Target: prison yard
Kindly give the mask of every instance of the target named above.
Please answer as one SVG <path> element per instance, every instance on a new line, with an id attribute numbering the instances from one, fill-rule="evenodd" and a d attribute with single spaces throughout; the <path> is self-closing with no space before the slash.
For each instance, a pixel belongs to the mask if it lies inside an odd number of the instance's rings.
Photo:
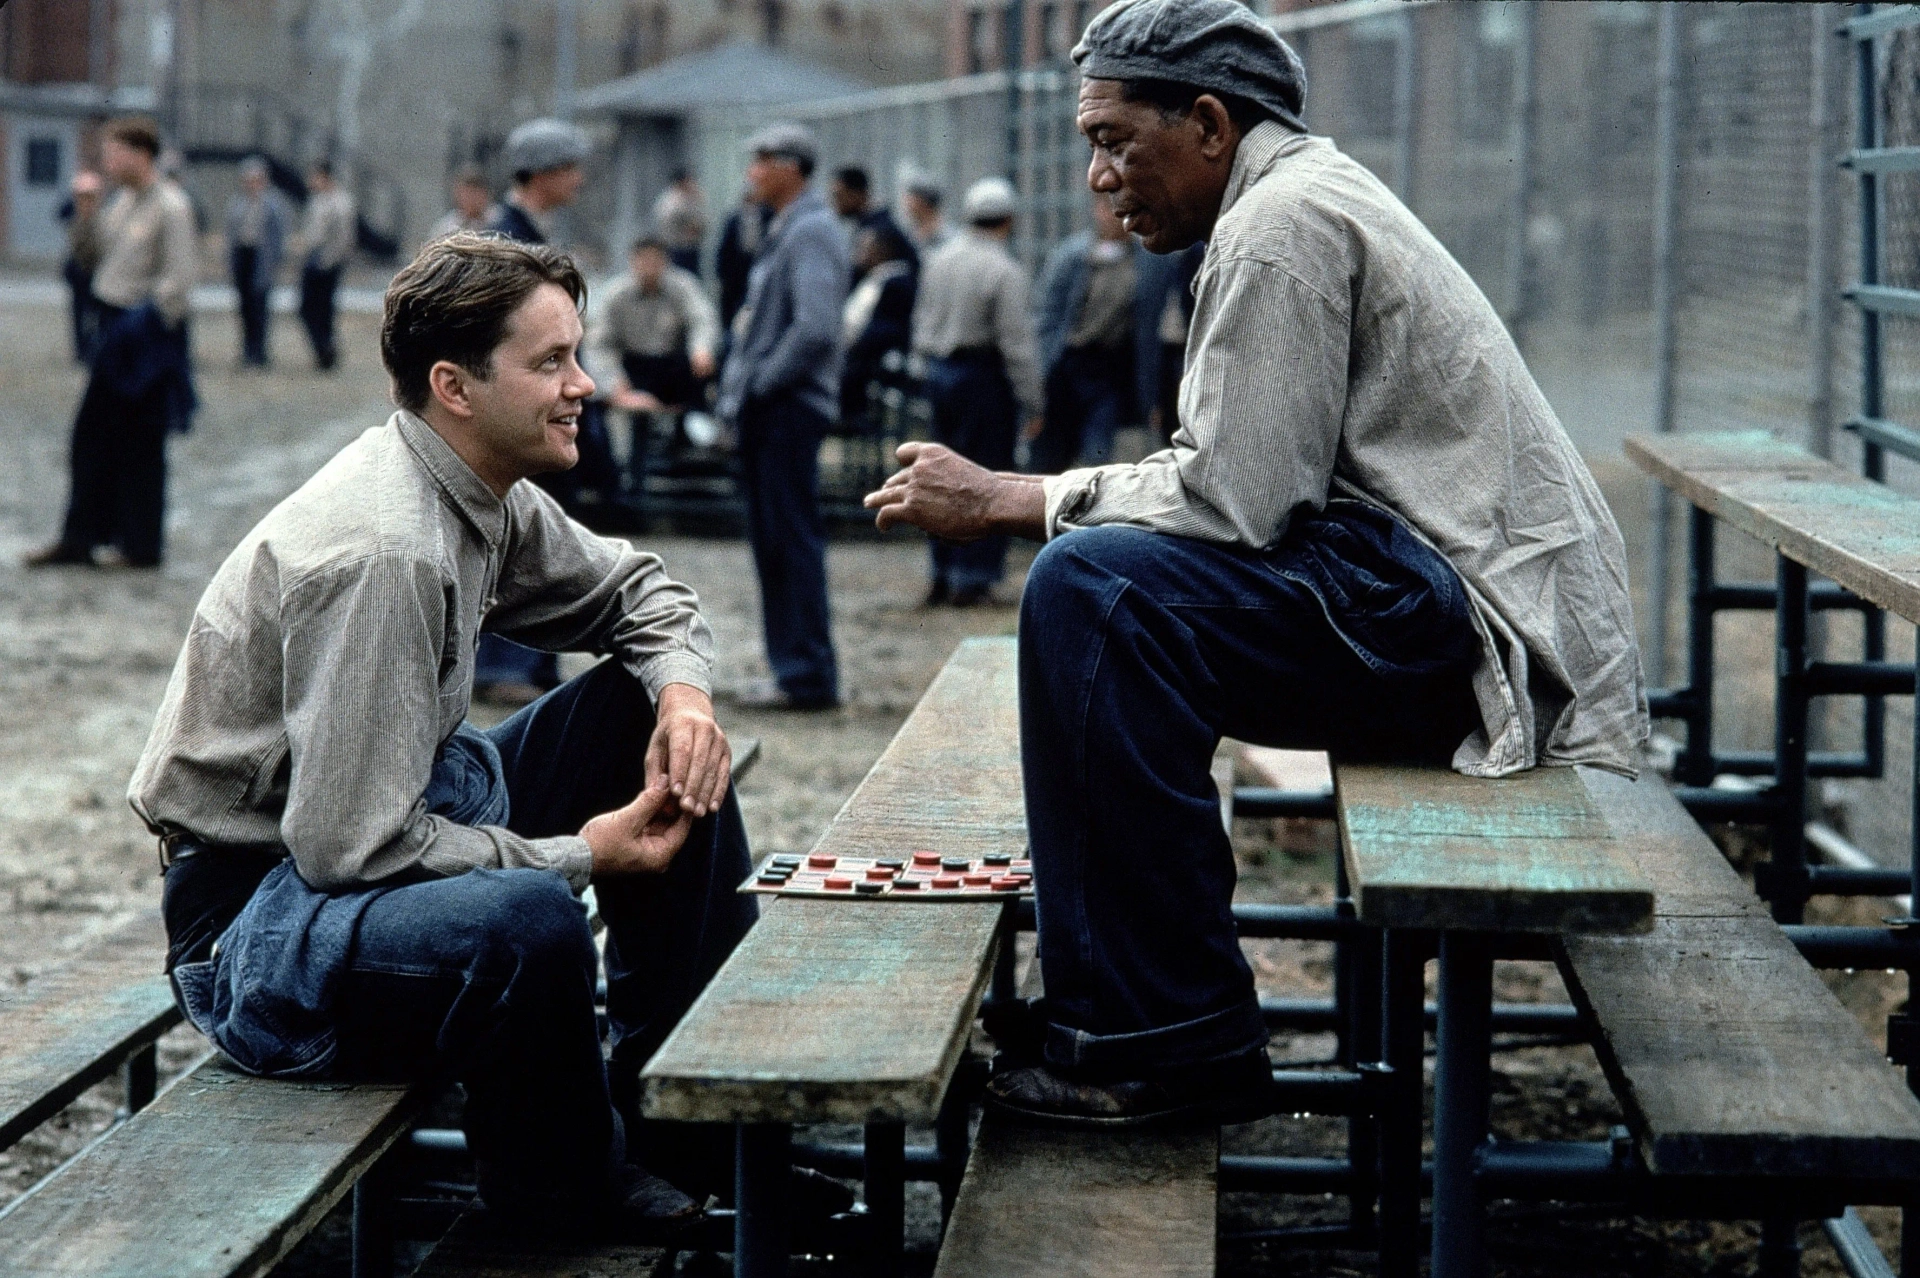
<path id="1" fill-rule="evenodd" d="M 1217 1060 L 1114 1084 L 1097 1065 L 1113 1041 L 1061 1011 L 1084 994 L 1069 941 L 1040 961 L 1034 874 L 1045 875 L 1050 663 L 1078 654 L 1035 651 L 1058 557 L 1015 540 L 998 583 L 942 575 L 980 557 L 930 542 L 915 526 L 879 533 L 860 504 L 901 439 L 927 440 L 942 419 L 936 373 L 972 358 L 959 399 L 1012 384 L 990 345 L 876 362 L 817 458 L 838 697 L 778 687 L 767 651 L 804 610 L 768 530 L 756 447 L 662 399 L 614 406 L 606 470 L 573 508 L 693 589 L 713 636 L 713 710 L 730 743 L 759 914 L 640 1065 L 633 1104 L 657 1150 L 722 1148 L 724 1167 L 667 1232 L 610 1236 L 599 1214 L 519 1215 L 475 1115 L 488 1073 L 260 1078 L 187 1025 L 162 967 L 161 862 L 127 791 L 191 620 L 228 551 L 278 503 L 393 411 L 369 245 L 418 239 L 402 216 L 421 175 L 388 176 L 365 153 L 340 166 L 378 222 L 357 230 L 334 359 L 285 317 L 259 342 L 271 291 L 238 314 L 204 270 L 189 317 L 200 412 L 168 446 L 164 562 L 23 566 L 60 523 L 87 374 L 44 272 L 0 266 L 0 1278 L 1920 1278 L 1920 5 L 1251 4 L 1258 23 L 1284 34 L 1312 84 L 1308 128 L 1365 165 L 1439 240 L 1493 307 L 1438 308 L 1511 337 L 1619 526 L 1654 735 L 1628 765 L 1461 769 L 1222 741 L 1181 797 L 1233 877 L 1219 877 L 1221 947 L 1245 955 L 1269 1037 L 1253 1117 L 1200 1104 L 1159 1122 L 1085 1122 L 1086 1094 L 1127 1104 L 1130 1086 L 1178 1097 Z M 782 5 L 763 5 L 763 43 L 709 45 L 666 59 L 670 24 L 628 12 L 619 77 L 576 98 L 577 32 L 526 55 L 551 60 L 553 114 L 527 142 L 450 134 L 448 156 L 553 154 L 512 167 L 516 198 L 553 173 L 601 183 L 559 222 L 512 205 L 537 241 L 554 225 L 606 267 L 632 244 L 700 264 L 691 244 L 633 241 L 642 209 L 732 195 L 744 166 L 761 202 L 839 227 L 806 178 L 946 208 L 1001 279 L 1048 278 L 1088 211 L 1080 87 L 1065 50 L 1103 6 L 968 3 L 947 13 L 949 79 L 874 88 L 781 51 Z M 1120 852 L 1055 844 L 1048 936 L 1192 939 L 1206 923 L 1182 892 L 1126 908 L 1146 932 L 1103 931 L 1089 900 L 1120 913 L 1127 873 L 1203 893 L 1196 849 L 1116 865 Z M 190 163 L 261 184 L 319 134 L 211 85 L 194 111 L 175 111 Z M 618 875 L 579 897 L 576 985 L 586 1066 L 624 1035 Z M 869 274 L 863 325 L 912 255 L 839 208 Z M 1156 294 L 1154 346 L 1194 367 L 1202 319 Z M 1277 146 L 1298 67 L 1277 64 L 1251 91 L 1279 95 L 1239 145 Z M 1110 443 L 1118 463 L 1161 445 L 1157 424 L 1124 422 Z M 1075 1094 L 1035 1105 L 1020 1084 L 1045 1043 L 1054 1085 Z M 1479 612 L 1475 679 L 1514 653 Z M 1582 542 L 1511 514 L 1513 543 Z M 777 306 L 726 321 L 740 353 Z M 764 97 L 694 80 L 748 67 Z M 1561 737 L 1572 711 L 1521 747 L 1522 763 Z M 1525 433 L 1525 396 L 1504 398 L 1501 431 Z M 493 728 L 514 698 L 477 699 L 473 722 Z M 1565 648 L 1530 656 L 1537 699 Z M 1562 627 L 1602 634 L 1604 599 Z M 410 5 L 389 20 L 396 43 L 425 18 Z M 25 21 L 0 15 L 6 68 Z"/>
<path id="2" fill-rule="evenodd" d="M 5 621 L 4 924 L 0 931 L 9 1017 L 21 1017 L 45 992 L 85 990 L 88 964 L 149 992 L 145 1005 L 100 1008 L 120 1034 L 134 1021 L 164 1029 L 170 1001 L 151 978 L 156 870 L 151 842 L 120 796 L 191 607 L 226 546 L 336 448 L 386 415 L 385 381 L 371 359 L 372 317 L 348 317 L 340 374 L 231 372 L 230 337 L 216 316 L 199 323 L 208 412 L 176 453 L 170 563 L 160 574 L 29 574 L 10 568 Z M 914 797 L 963 793 L 982 848 L 1023 848 L 1009 714 L 1011 607 L 961 612 L 920 607 L 919 539 L 847 536 L 832 548 L 837 641 L 862 674 L 839 713 L 798 717 L 721 708 L 727 730 L 760 746 L 740 790 L 756 854 L 797 853 L 873 841 L 877 829 L 832 820 L 865 777 L 886 838 L 934 841 Z M 1311 1112 L 1224 1130 L 1215 1177 L 1211 1138 L 1148 1151 L 1146 1167 L 1117 1168 L 1106 1209 L 1141 1219 L 1119 1234 L 1131 1246 L 1158 1245 L 1168 1231 L 1231 1275 L 1374 1273 L 1372 1248 L 1354 1235 L 1344 1179 L 1358 1093 L 1331 1002 L 1338 978 L 1332 942 L 1262 937 L 1275 930 L 1320 938 L 1353 934 L 1334 909 L 1336 827 L 1325 819 L 1239 815 L 1233 824 L 1249 957 L 1277 1026 L 1271 1053 Z M 1495 920 L 1491 1069 L 1483 1085 L 1493 1134 L 1504 1142 L 1572 1141 L 1613 1151 L 1628 1119 L 1587 1036 L 1541 943 L 1541 915 Z M 1755 1223 L 1637 1220 L 1601 1204 L 1553 1209 L 1502 1201 L 1490 1210 L 1486 1244 L 1498 1274 L 1724 1274 L 1750 1267 L 1762 1240 Z M 16 457 L 4 475 L 4 551 L 24 550 L 56 514 L 59 494 L 35 479 L 57 464 L 77 383 L 52 307 L 18 303 L 6 309 L 0 404 Z M 171 1028 L 157 1038 L 155 1119 L 123 1125 L 127 1083 L 112 1071 L 34 1128 L 0 1155 L 8 1203 L 79 1153 L 89 1156 L 63 1175 L 116 1168 L 115 1147 L 223 1077 L 192 1029 Z M 978 1150 L 1002 1151 L 1021 1136 L 951 1109 L 941 1084 L 962 1088 L 985 1062 L 978 1036 L 922 1078 L 895 1156 L 910 1169 L 898 1203 L 908 1272 L 1025 1272 L 1003 1253 L 966 1267 L 941 1245 L 941 1183 L 960 1168 L 930 1166 L 967 1118 Z M 660 531 L 638 537 L 697 588 L 716 632 L 722 687 L 754 676 L 755 599 L 746 548 L 731 537 Z M 933 986 L 978 985 L 957 995 L 903 981 L 876 991 L 868 1016 L 967 1003 L 1004 979 L 1033 982 L 1030 933 L 1011 936 L 1012 970 L 994 965 L 999 905 L 962 928 L 943 918 L 930 935 L 893 936 L 894 946 L 929 946 L 925 976 Z M 441 1105 L 373 1126 L 395 1143 L 389 1172 L 420 1179 L 389 1217 L 398 1272 L 407 1272 L 458 1215 L 459 1164 L 431 1146 L 455 1120 Z M 1100 1192 L 1075 1181 L 1091 1151 L 1074 1138 L 1048 1153 L 1046 1178 L 985 1186 L 970 1212 L 965 1190 L 953 1211 L 987 1236 L 1008 1221 L 1018 1246 L 1043 1248 L 1046 1218 Z M 1821 1033 L 1879 1046 L 1902 982 L 1879 972 L 1805 971 L 1792 997 L 1817 1002 L 1837 993 Z M 1735 733 L 1769 717 L 1768 626 L 1722 624 L 1719 692 Z M 866 1168 L 849 1150 L 887 1125 L 863 1126 L 872 1098 L 771 1113 L 794 1122 L 792 1147 L 857 1182 Z M 1686 900 L 1718 899 L 1710 926 L 1761 925 L 1734 870 L 1657 806 L 1662 831 L 1685 845 Z M 1661 867 L 1627 854 L 1570 909 L 1601 929 L 1641 926 Z M 271 1272 L 344 1275 L 353 1264 L 353 1193 L 309 1207 L 321 1215 Z M 1595 809 L 1581 791 L 1564 788 L 1522 801 L 1535 823 L 1504 835 L 1591 838 Z M 1296 760 L 1224 756 L 1249 810 L 1274 789 L 1311 790 L 1320 782 Z M 1594 455 L 1592 465 L 1627 528 L 1644 527 L 1645 486 L 1623 456 Z M 729 1060 L 790 1053 L 794 1044 L 743 1017 L 722 1027 Z M 1806 918 L 1827 925 L 1874 925 L 1889 907 L 1870 898 L 1816 898 Z M 1712 826 L 1721 847 L 1747 876 L 1766 857 L 1764 828 Z M 1845 1273 L 1818 1223 L 1801 1219 L 1804 1274 Z M 1768 564 L 1759 542 L 1723 534 L 1723 569 L 1750 575 Z M 1422 1139 L 1432 1151 L 1432 1060 L 1394 1103 L 1427 1110 Z M 930 778 L 912 756 L 932 736 L 944 769 L 963 757 L 977 779 Z M 1898 1244 L 1898 1212 L 1868 1205 L 1857 1214 L 1890 1251 Z M 497 1255 L 482 1241 L 434 1252 L 424 1273 L 461 1272 L 459 1256 Z M 1132 1201 L 1129 1187 L 1176 1173 L 1192 1179 L 1185 1192 Z M 761 923 L 744 956 L 778 944 L 792 901 Z M 1736 1098 L 1760 1079 L 1700 1079 L 1696 1099 Z M 210 1143 L 236 1141 L 268 1116 L 228 1115 Z M 1433 909 L 1432 898 L 1387 881 L 1387 908 Z M 1392 805 L 1369 817 L 1349 808 L 1348 828 L 1391 832 Z M 794 1272 L 866 1272 L 844 1258 L 794 1261 Z M 1042 1208 L 1053 1176 L 1078 1187 L 1056 1207 Z M 246 1227 L 211 1212 L 221 1249 Z M 1406 1080 L 1415 1077 L 1407 1022 L 1397 1047 Z M 1358 796 L 1404 780 L 1341 779 Z M 691 1251 L 672 1261 L 681 1272 L 708 1272 Z M 173 1272 L 130 1257 L 117 1272 Z M 1418 939 L 1443 916 L 1407 916 Z M 800 954 L 836 953 L 799 932 Z M 63 1261 L 44 1272 L 109 1272 Z M 1626 821 L 1605 809 L 1616 838 Z M 951 1024 L 931 1036 L 950 1048 Z"/>

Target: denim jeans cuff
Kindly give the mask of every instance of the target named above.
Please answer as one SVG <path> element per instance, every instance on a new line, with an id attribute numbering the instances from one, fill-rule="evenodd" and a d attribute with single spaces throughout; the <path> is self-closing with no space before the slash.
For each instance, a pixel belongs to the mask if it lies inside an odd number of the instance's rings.
<path id="1" fill-rule="evenodd" d="M 1155 1029 L 1122 1034 L 1098 1035 L 1056 1023 L 1049 1024 L 1044 1052 L 1048 1063 L 1070 1069 L 1096 1071 L 1103 1074 L 1136 1075 L 1195 1065 L 1264 1048 L 1270 1036 L 1256 998 L 1196 1019 Z"/>

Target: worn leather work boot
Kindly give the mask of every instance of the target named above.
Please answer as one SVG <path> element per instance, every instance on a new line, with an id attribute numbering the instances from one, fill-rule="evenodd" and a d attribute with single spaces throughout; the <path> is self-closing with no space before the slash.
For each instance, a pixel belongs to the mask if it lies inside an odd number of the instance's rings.
<path id="1" fill-rule="evenodd" d="M 1186 1121 L 1231 1124 L 1250 1122 L 1277 1112 L 1271 1065 L 1264 1049 L 1223 1060 L 1166 1072 L 1149 1078 L 1102 1081 L 1072 1077 L 1048 1064 L 1018 1066 L 996 1074 L 987 1084 L 986 1101 L 1002 1111 L 1045 1125 L 1090 1128 L 1120 1128 Z"/>

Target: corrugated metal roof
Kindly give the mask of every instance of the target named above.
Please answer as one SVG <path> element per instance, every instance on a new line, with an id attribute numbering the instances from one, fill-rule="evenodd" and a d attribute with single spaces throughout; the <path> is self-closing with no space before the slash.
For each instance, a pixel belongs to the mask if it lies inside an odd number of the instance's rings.
<path id="1" fill-rule="evenodd" d="M 684 55 L 643 71 L 581 91 L 575 99 L 576 112 L 624 115 L 682 115 L 708 106 L 774 105 L 849 94 L 869 88 L 869 84 L 765 46 L 742 41 Z"/>

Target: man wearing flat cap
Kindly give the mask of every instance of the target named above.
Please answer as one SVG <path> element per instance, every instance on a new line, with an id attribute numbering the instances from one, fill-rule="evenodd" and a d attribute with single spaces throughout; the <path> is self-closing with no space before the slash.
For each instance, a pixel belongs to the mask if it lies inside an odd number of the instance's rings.
<path id="1" fill-rule="evenodd" d="M 721 375 L 716 412 L 737 431 L 751 545 L 761 590 L 764 642 L 772 679 L 738 691 L 738 702 L 760 708 L 814 711 L 839 704 L 836 661 L 830 633 L 824 538 L 817 503 L 819 446 L 838 409 L 841 322 L 851 271 L 847 245 L 835 214 L 811 182 L 818 147 L 811 132 L 797 123 L 775 123 L 749 138 L 747 181 L 754 199 L 771 214 L 749 275 L 747 296 L 733 323 L 733 342 Z"/>
<path id="2" fill-rule="evenodd" d="M 1204 239 L 1177 431 L 1169 448 L 1142 461 L 1040 478 L 993 474 L 930 444 L 903 445 L 904 469 L 869 499 L 883 528 L 907 522 L 947 538 L 1013 533 L 1047 541 L 1028 575 L 1020 625 L 1022 742 L 1046 995 L 1040 1026 L 989 1085 L 996 1104 L 1059 1122 L 1116 1126 L 1182 1114 L 1240 1122 L 1272 1111 L 1267 1035 L 1229 910 L 1236 871 L 1208 769 L 1220 737 L 1355 756 L 1430 761 L 1489 778 L 1537 766 L 1592 765 L 1631 775 L 1648 728 L 1620 535 L 1597 489 L 1490 304 L 1463 269 L 1379 180 L 1301 122 L 1305 77 L 1291 49 L 1234 0 L 1123 0 L 1094 20 L 1073 55 L 1083 74 L 1077 123 L 1093 149 L 1088 180 L 1150 251 L 1169 253 Z"/>
<path id="3" fill-rule="evenodd" d="M 489 212 L 486 230 L 522 243 L 546 245 L 554 240 L 556 213 L 574 202 L 584 183 L 584 165 L 592 150 L 588 138 L 578 126 L 559 119 L 539 118 L 520 124 L 508 136 L 503 152 L 513 183 L 509 196 Z M 535 651 L 493 633 L 482 634 L 476 662 L 475 699 L 503 706 L 524 706 L 561 683 L 555 655 Z M 579 514 L 577 498 L 583 475 L 604 482 L 613 468 L 601 405 L 591 403 L 583 409 L 579 442 L 581 465 L 573 471 L 540 476 L 538 481 L 573 514 Z"/>

